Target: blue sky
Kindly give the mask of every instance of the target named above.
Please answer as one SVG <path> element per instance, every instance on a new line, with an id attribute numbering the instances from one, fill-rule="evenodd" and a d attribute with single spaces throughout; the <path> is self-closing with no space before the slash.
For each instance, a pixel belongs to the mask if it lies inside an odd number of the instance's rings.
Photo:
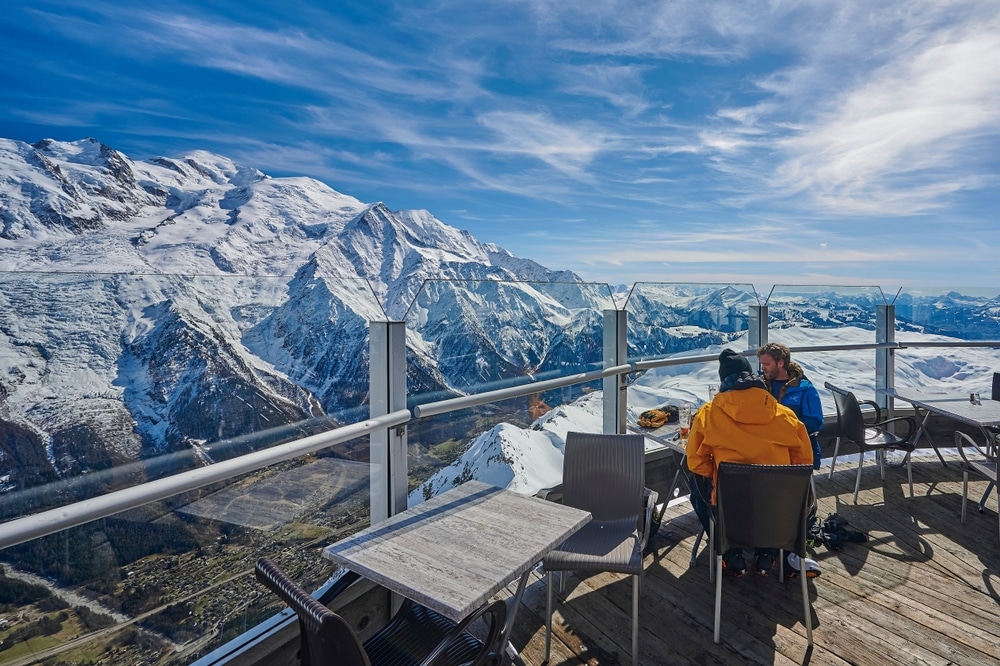
<path id="1" fill-rule="evenodd" d="M 541 0 L 406 2 L 339 0 L 335 3 L 271 2 L 63 2 L 7 0 L 0 18 L 0 136 L 26 141 L 94 137 L 138 160 L 205 148 L 275 176 L 309 175 L 366 202 L 383 201 L 393 210 L 425 208 L 445 222 L 555 269 L 569 269 L 593 281 L 734 281 L 758 284 L 1000 286 L 1000 4 L 994 0 L 758 2 Z"/>

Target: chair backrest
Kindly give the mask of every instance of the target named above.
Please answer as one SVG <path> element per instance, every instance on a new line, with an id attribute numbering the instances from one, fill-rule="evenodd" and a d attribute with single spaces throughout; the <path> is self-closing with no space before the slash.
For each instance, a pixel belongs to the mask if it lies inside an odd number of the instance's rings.
<path id="1" fill-rule="evenodd" d="M 856 396 L 851 392 L 826 382 L 825 386 L 833 395 L 837 412 L 837 436 L 854 442 L 862 446 L 865 442 L 865 424 L 863 414 Z"/>
<path id="2" fill-rule="evenodd" d="M 716 491 L 717 505 L 717 546 L 720 554 L 734 547 L 780 548 L 798 553 L 804 553 L 806 533 L 806 520 L 809 509 L 810 482 L 813 470 L 811 465 L 760 465 L 723 462 L 719 465 Z"/>
<path id="3" fill-rule="evenodd" d="M 300 635 L 300 666 L 311 666 L 315 664 L 336 664 L 340 666 L 372 666 L 359 639 L 349 624 L 341 617 L 320 603 L 298 586 L 272 561 L 267 558 L 260 558 L 256 564 L 255 573 L 257 579 L 286 603 L 298 616 Z"/>
<path id="4" fill-rule="evenodd" d="M 616 519 L 641 515 L 643 506 L 643 493 L 645 485 L 644 436 L 636 434 L 604 434 L 569 432 L 566 437 L 563 466 L 563 504 L 589 511 L 595 521 Z"/>
<path id="5" fill-rule="evenodd" d="M 993 375 L 992 388 L 991 399 L 995 401 L 1000 401 L 1000 372 L 994 372 Z"/>

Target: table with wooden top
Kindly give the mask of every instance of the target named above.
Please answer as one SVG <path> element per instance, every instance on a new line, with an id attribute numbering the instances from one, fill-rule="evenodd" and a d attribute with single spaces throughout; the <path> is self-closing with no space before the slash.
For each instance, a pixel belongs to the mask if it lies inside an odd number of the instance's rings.
<path id="1" fill-rule="evenodd" d="M 626 425 L 627 431 L 642 435 L 649 441 L 654 442 L 654 448 L 646 447 L 647 460 L 651 459 L 649 455 L 661 452 L 665 455 L 673 455 L 678 468 L 669 487 L 665 492 L 660 492 L 660 498 L 664 504 L 675 498 L 680 476 L 686 468 L 686 441 L 680 438 L 680 429 L 678 421 L 669 422 L 657 428 L 648 428 L 641 426 L 636 422 L 629 420 Z"/>
<path id="2" fill-rule="evenodd" d="M 970 402 L 968 395 L 958 396 L 947 393 L 935 393 L 926 389 L 898 388 L 881 390 L 878 392 L 891 398 L 909 403 L 913 406 L 919 421 L 918 430 L 914 438 L 914 445 L 922 435 L 936 452 L 943 463 L 947 466 L 926 426 L 932 413 L 978 428 L 983 434 L 986 440 L 987 446 L 992 446 L 993 439 L 989 428 L 1000 426 L 1000 401 L 987 400 L 974 403 Z"/>
<path id="3" fill-rule="evenodd" d="M 509 634 L 531 570 L 543 557 L 592 519 L 589 512 L 503 489 L 478 481 L 468 481 L 350 537 L 324 548 L 323 556 L 417 603 L 425 606 L 456 622 L 460 622 L 486 604 L 497 592 L 515 579 L 519 579 L 513 607 L 508 615 L 499 645 L 504 647 L 503 653 L 510 656 Z"/>
<path id="4" fill-rule="evenodd" d="M 937 393 L 927 390 L 897 387 L 878 391 L 888 397 L 910 403 L 913 407 L 919 421 L 918 429 L 913 441 L 914 446 L 922 435 L 935 451 L 943 465 L 947 464 L 927 428 L 928 419 L 935 414 L 978 428 L 984 437 L 987 450 L 996 451 L 996 441 L 990 429 L 1000 426 L 1000 401 L 987 400 L 974 403 L 970 401 L 968 394 L 957 396 L 952 393 Z M 979 504 L 980 512 L 994 484 L 990 483 Z M 921 419 L 921 409 L 924 412 Z"/>

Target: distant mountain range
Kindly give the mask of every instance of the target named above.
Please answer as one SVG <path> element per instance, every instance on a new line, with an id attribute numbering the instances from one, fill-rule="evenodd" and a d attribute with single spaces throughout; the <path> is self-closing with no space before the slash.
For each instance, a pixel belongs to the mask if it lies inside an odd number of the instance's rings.
<path id="1" fill-rule="evenodd" d="M 0 491 L 26 488 L 106 469 L 121 469 L 112 487 L 169 471 L 128 464 L 186 451 L 202 462 L 238 453 L 212 445 L 266 431 L 290 437 L 281 427 L 291 423 L 301 432 L 365 417 L 368 383 L 368 321 L 407 321 L 409 395 L 445 397 L 517 380 L 593 369 L 601 364 L 601 310 L 616 307 L 608 286 L 582 283 L 574 273 L 552 270 L 442 223 L 427 211 L 391 211 L 382 203 L 366 204 L 310 178 L 275 178 L 207 151 L 137 162 L 96 140 L 24 143 L 0 138 L 0 271 L 0 353 Z M 633 317 L 630 356 L 643 358 L 727 344 L 745 331 L 750 294 L 721 285 L 699 289 L 635 290 L 628 305 Z M 942 315 L 931 302 L 906 302 L 907 313 L 928 313 L 929 323 L 913 327 L 943 334 L 969 327 L 980 337 L 998 337 L 996 309 L 955 295 Z M 874 326 L 871 303 L 830 303 L 817 296 L 816 305 L 782 313 L 810 326 Z M 433 432 L 438 442 L 470 431 Z"/>
<path id="2" fill-rule="evenodd" d="M 531 373 L 574 370 L 600 361 L 600 309 L 612 306 L 608 287 L 584 284 L 573 273 L 553 271 L 440 222 L 427 211 L 390 211 L 383 203 L 366 204 L 309 178 L 275 178 L 205 151 L 138 162 L 91 138 L 74 142 L 0 140 L 0 271 L 0 379 L 0 489 L 23 488 L 288 424 L 330 417 L 336 422 L 363 419 L 368 386 L 368 321 L 408 321 L 408 381 L 411 393 L 446 396 Z"/>
<path id="3" fill-rule="evenodd" d="M 573 273 L 553 271 L 440 222 L 427 211 L 390 211 L 383 203 L 365 204 L 310 178 L 272 178 L 255 169 L 238 165 L 227 158 L 201 151 L 177 157 L 138 162 L 93 139 L 71 142 L 42 141 L 32 145 L 0 138 L 0 269 L 11 271 L 87 271 L 113 273 L 152 273 L 172 275 L 291 275 L 368 279 L 390 319 L 399 320 L 426 279 L 580 282 Z"/>

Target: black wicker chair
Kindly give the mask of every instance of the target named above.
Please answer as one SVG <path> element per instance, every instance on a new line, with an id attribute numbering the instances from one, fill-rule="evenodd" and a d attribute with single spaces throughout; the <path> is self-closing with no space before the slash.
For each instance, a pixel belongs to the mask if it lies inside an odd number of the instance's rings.
<path id="1" fill-rule="evenodd" d="M 631 575 L 633 584 L 631 649 L 632 665 L 638 666 L 638 621 L 640 584 L 643 573 L 643 552 L 651 536 L 652 516 L 658 497 L 656 492 L 645 488 L 644 437 L 638 434 L 608 434 L 569 432 L 566 437 L 563 464 L 563 504 L 592 512 L 593 520 L 547 555 L 543 561 L 547 585 L 546 628 L 546 663 L 551 649 L 551 623 L 554 593 L 552 575 L 553 571 L 610 572 Z"/>
<path id="2" fill-rule="evenodd" d="M 961 519 L 962 524 L 966 522 L 968 491 L 968 479 L 970 471 L 990 481 L 982 502 L 986 499 L 990 490 L 997 487 L 998 473 L 998 456 L 995 448 L 988 445 L 984 447 L 977 444 L 975 440 L 967 434 L 960 431 L 955 431 L 955 444 L 962 461 L 963 483 Z M 983 511 L 982 503 L 979 504 L 979 512 Z M 998 489 L 998 500 L 1000 500 L 1000 489 Z M 998 520 L 1000 520 L 1000 511 L 998 511 Z"/>
<path id="3" fill-rule="evenodd" d="M 807 516 L 810 509 L 810 493 L 813 468 L 809 465 L 774 465 L 742 464 L 723 462 L 718 467 L 715 516 L 711 523 L 710 543 L 714 544 L 715 592 L 715 618 L 714 641 L 719 644 L 720 640 L 723 553 L 732 548 L 779 548 L 779 580 L 784 581 L 785 552 L 794 552 L 799 556 L 800 568 L 798 574 L 801 584 L 805 625 L 808 645 L 812 646 L 812 617 L 807 585 L 806 558 Z"/>

